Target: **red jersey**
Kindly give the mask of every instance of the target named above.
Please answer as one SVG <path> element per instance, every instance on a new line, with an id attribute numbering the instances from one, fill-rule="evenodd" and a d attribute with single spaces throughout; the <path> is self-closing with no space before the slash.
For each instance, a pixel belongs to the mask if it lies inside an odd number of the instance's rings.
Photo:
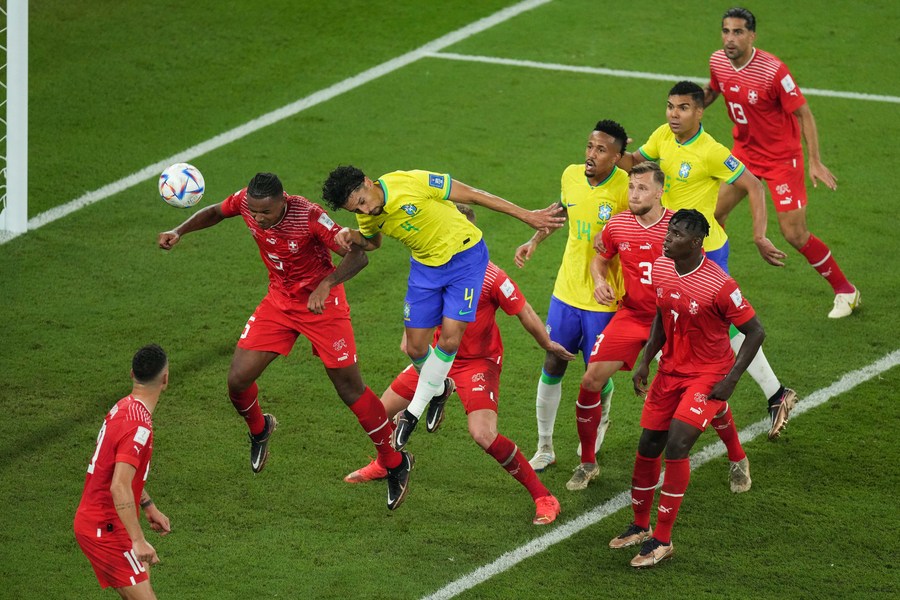
<path id="1" fill-rule="evenodd" d="M 260 254 L 269 272 L 269 291 L 278 293 L 281 297 L 305 303 L 309 295 L 325 277 L 335 270 L 331 257 L 331 250 L 337 252 L 339 248 L 333 239 L 342 227 L 334 223 L 321 207 L 300 196 L 285 195 L 286 211 L 280 222 L 268 229 L 260 228 L 248 210 L 245 187 L 223 201 L 220 206 L 225 218 L 241 215 L 251 232 L 259 248 Z"/>
<path id="2" fill-rule="evenodd" d="M 495 318 L 497 309 L 501 309 L 510 316 L 518 314 L 525 306 L 526 300 L 517 285 L 509 278 L 505 272 L 490 261 L 487 267 L 480 298 L 476 310 L 475 322 L 469 323 L 463 336 L 456 357 L 458 359 L 488 359 L 498 363 L 503 353 L 502 339 Z M 436 344 L 440 331 L 440 326 L 436 331 L 434 340 Z"/>
<path id="3" fill-rule="evenodd" d="M 680 275 L 676 271 L 674 261 L 662 256 L 653 263 L 652 277 L 666 338 L 658 371 L 675 375 L 686 376 L 701 374 L 726 375 L 734 364 L 734 354 L 729 342 L 729 324 L 742 325 L 755 315 L 753 308 L 742 295 L 737 283 L 712 261 L 704 256 L 699 266 L 688 274 Z"/>
<path id="4" fill-rule="evenodd" d="M 656 311 L 656 295 L 652 285 L 651 272 L 654 261 L 664 253 L 662 247 L 673 211 L 665 209 L 660 220 L 649 226 L 645 226 L 628 210 L 612 216 L 600 234 L 606 252 L 601 255 L 608 260 L 618 254 L 624 279 L 625 294 L 621 302 L 622 306 L 646 316 L 651 322 Z"/>
<path id="5" fill-rule="evenodd" d="M 799 123 L 793 113 L 807 101 L 794 81 L 786 65 L 775 56 L 759 49 L 754 49 L 750 61 L 739 69 L 735 69 L 722 49 L 714 52 L 710 59 L 710 88 L 722 94 L 727 104 L 729 117 L 735 124 L 733 131 L 735 155 L 750 167 L 784 161 L 802 155 Z"/>
<path id="6" fill-rule="evenodd" d="M 132 488 L 136 513 L 149 470 L 153 438 L 151 413 L 141 401 L 129 395 L 116 403 L 106 416 L 98 434 L 96 448 L 88 466 L 83 493 L 75 518 L 75 531 L 95 536 L 97 528 L 111 523 L 115 529 L 123 528 L 114 505 L 110 488 L 116 463 L 123 462 L 135 467 L 136 473 L 132 481 Z"/>

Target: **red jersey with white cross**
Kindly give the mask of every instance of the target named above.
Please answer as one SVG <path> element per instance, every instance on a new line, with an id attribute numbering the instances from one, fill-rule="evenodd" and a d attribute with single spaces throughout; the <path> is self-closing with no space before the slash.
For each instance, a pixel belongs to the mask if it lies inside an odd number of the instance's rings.
<path id="1" fill-rule="evenodd" d="M 518 314 L 525 307 L 526 299 L 518 287 L 503 270 L 490 261 L 487 267 L 480 298 L 476 310 L 475 322 L 469 323 L 463 336 L 456 357 L 458 359 L 488 359 L 499 364 L 503 353 L 502 339 L 496 320 L 496 310 L 501 309 L 510 316 Z M 436 344 L 440 331 L 439 326 L 434 339 Z"/>
<path id="2" fill-rule="evenodd" d="M 622 306 L 630 309 L 652 321 L 656 311 L 656 294 L 652 284 L 651 274 L 654 261 L 664 253 L 662 247 L 671 217 L 674 213 L 666 208 L 658 222 L 648 226 L 641 223 L 630 210 L 612 216 L 600 234 L 606 252 L 601 255 L 608 260 L 618 254 L 624 279 L 625 294 L 621 302 Z"/>
<path id="3" fill-rule="evenodd" d="M 755 315 L 754 309 L 742 295 L 737 283 L 712 261 L 703 255 L 700 265 L 688 274 L 681 275 L 676 271 L 674 261 L 662 256 L 653 263 L 652 279 L 657 298 L 656 302 L 662 318 L 666 338 L 658 371 L 681 376 L 704 374 L 726 375 L 734 364 L 734 354 L 730 345 L 729 324 L 740 326 Z"/>
<path id="4" fill-rule="evenodd" d="M 242 216 L 259 248 L 260 254 L 269 272 L 269 291 L 292 300 L 298 300 L 305 304 L 309 295 L 325 277 L 335 270 L 331 257 L 331 250 L 337 252 L 339 248 L 334 239 L 341 227 L 334 222 L 321 207 L 300 196 L 285 195 L 286 209 L 284 216 L 277 224 L 268 229 L 261 228 L 248 210 L 245 187 L 223 201 L 220 206 L 225 217 Z"/>
<path id="5" fill-rule="evenodd" d="M 754 172 L 754 167 L 769 166 L 802 156 L 799 122 L 793 112 L 803 105 L 806 101 L 786 65 L 775 56 L 762 50 L 754 49 L 750 61 L 739 69 L 735 69 L 722 49 L 715 52 L 710 57 L 710 88 L 722 94 L 727 104 L 729 118 L 733 121 L 734 153 Z"/>
<path id="6" fill-rule="evenodd" d="M 75 518 L 75 530 L 94 536 L 97 528 L 112 524 L 115 529 L 124 528 L 115 509 L 110 488 L 116 463 L 123 462 L 135 467 L 136 473 L 132 481 L 132 488 L 136 513 L 148 474 L 153 447 L 153 437 L 151 413 L 141 401 L 130 395 L 116 403 L 106 416 L 98 434 L 95 451 L 88 464 L 83 493 Z"/>

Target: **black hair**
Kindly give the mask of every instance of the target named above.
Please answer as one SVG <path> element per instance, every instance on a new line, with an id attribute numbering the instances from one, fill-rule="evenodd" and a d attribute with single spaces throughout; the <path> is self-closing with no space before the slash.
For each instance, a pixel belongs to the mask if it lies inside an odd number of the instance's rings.
<path id="1" fill-rule="evenodd" d="M 132 361 L 132 370 L 135 380 L 139 383 L 143 384 L 150 383 L 160 375 L 168 363 L 167 355 L 162 348 L 156 344 L 149 344 L 139 349 L 135 354 Z"/>
<path id="2" fill-rule="evenodd" d="M 262 173 L 257 173 L 250 181 L 247 188 L 247 195 L 251 197 L 259 199 L 266 198 L 282 198 L 284 191 L 283 184 L 277 176 L 272 173 L 264 172 Z"/>
<path id="3" fill-rule="evenodd" d="M 690 96 L 696 105 L 700 107 L 704 107 L 704 90 L 696 83 L 692 81 L 680 81 L 671 88 L 669 92 L 669 96 L 678 95 L 683 95 Z"/>
<path id="4" fill-rule="evenodd" d="M 322 196 L 324 201 L 335 211 L 344 207 L 351 193 L 364 183 L 365 175 L 360 169 L 350 165 L 336 167 L 329 175 L 322 187 Z"/>
<path id="5" fill-rule="evenodd" d="M 665 174 L 656 162 L 648 161 L 644 161 L 633 166 L 631 173 L 632 175 L 650 172 L 655 182 L 660 186 L 664 186 L 665 182 Z"/>
<path id="6" fill-rule="evenodd" d="M 469 221 L 474 224 L 476 221 L 476 216 L 474 210 L 468 204 L 458 203 L 454 203 L 459 212 L 463 214 L 467 219 Z"/>
<path id="7" fill-rule="evenodd" d="M 745 26 L 748 31 L 756 32 L 756 19 L 752 12 L 747 9 L 740 7 L 734 7 L 727 10 L 724 14 L 722 18 L 724 26 L 724 20 L 728 18 L 734 18 L 743 19 L 746 24 Z"/>
<path id="8" fill-rule="evenodd" d="M 594 131 L 599 131 L 607 134 L 614 138 L 619 143 L 619 152 L 624 155 L 628 138 L 626 131 L 620 124 L 611 120 L 602 120 L 597 122 L 594 128 Z"/>
<path id="9" fill-rule="evenodd" d="M 702 239 L 708 236 L 710 227 L 706 217 L 700 212 L 695 209 L 679 209 L 671 218 L 670 225 L 674 225 L 682 223 L 685 230 L 695 234 Z"/>

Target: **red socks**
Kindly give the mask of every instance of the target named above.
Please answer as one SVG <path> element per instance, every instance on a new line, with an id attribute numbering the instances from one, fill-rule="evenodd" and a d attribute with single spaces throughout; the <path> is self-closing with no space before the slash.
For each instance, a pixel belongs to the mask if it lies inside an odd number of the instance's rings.
<path id="1" fill-rule="evenodd" d="M 842 293 L 850 293 L 854 292 L 854 287 L 846 278 L 833 257 L 829 248 L 820 240 L 811 234 L 808 241 L 799 251 L 816 271 L 826 279 L 833 289 L 835 294 Z"/>
<path id="2" fill-rule="evenodd" d="M 486 452 L 491 456 L 514 478 L 526 488 L 534 500 L 550 494 L 549 490 L 541 483 L 531 465 L 513 442 L 499 433 Z"/>
<path id="3" fill-rule="evenodd" d="M 740 442 L 738 433 L 734 424 L 730 407 L 726 402 L 726 411 L 720 416 L 715 416 L 711 423 L 716 432 L 726 447 L 729 459 L 732 463 L 744 459 L 746 455 Z"/>
<path id="4" fill-rule="evenodd" d="M 377 463 L 384 468 L 393 468 L 399 465 L 402 459 L 402 455 L 391 447 L 390 440 L 393 428 L 386 414 L 384 406 L 368 385 L 361 396 L 349 408 L 356 416 L 360 424 L 375 446 L 377 453 Z"/>
<path id="5" fill-rule="evenodd" d="M 601 392 L 592 392 L 581 386 L 579 392 L 576 408 L 577 429 L 582 448 L 581 463 L 596 463 L 595 447 L 600 420 L 602 415 Z"/>
<path id="6" fill-rule="evenodd" d="M 666 469 L 658 506 L 657 524 L 653 537 L 665 544 L 671 543 L 671 532 L 690 479 L 690 459 L 666 459 Z"/>
<path id="7" fill-rule="evenodd" d="M 265 425 L 264 417 L 258 402 L 258 385 L 254 382 L 251 386 L 242 392 L 234 394 L 229 391 L 229 396 L 233 405 L 238 412 L 245 420 L 250 430 L 251 434 L 257 435 L 263 432 Z"/>
<path id="8" fill-rule="evenodd" d="M 647 458 L 638 453 L 635 460 L 632 482 L 632 507 L 634 514 L 634 524 L 647 530 L 650 526 L 650 516 L 656 487 L 658 483 L 661 470 L 661 457 Z"/>

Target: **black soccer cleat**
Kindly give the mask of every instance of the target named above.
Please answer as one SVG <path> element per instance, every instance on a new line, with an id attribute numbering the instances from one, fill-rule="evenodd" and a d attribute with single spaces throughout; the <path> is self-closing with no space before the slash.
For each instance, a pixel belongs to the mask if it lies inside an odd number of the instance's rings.
<path id="1" fill-rule="evenodd" d="M 444 388 L 442 393 L 433 397 L 429 404 L 426 419 L 426 429 L 429 433 L 433 433 L 437 431 L 444 419 L 445 415 L 445 406 L 446 402 L 456 389 L 454 379 L 447 377 L 444 382 Z"/>
<path id="2" fill-rule="evenodd" d="M 404 500 L 407 494 L 410 474 L 415 462 L 413 455 L 407 452 L 401 452 L 402 458 L 400 464 L 396 467 L 388 469 L 387 484 L 388 488 L 387 503 L 388 510 L 396 510 Z"/>
<path id="3" fill-rule="evenodd" d="M 277 427 L 277 421 L 273 415 L 269 414 L 264 414 L 265 426 L 263 431 L 258 435 L 249 434 L 251 447 L 250 450 L 250 460 L 251 470 L 255 473 L 261 472 L 264 468 L 269 455 L 268 445 L 271 435 Z"/>
<path id="4" fill-rule="evenodd" d="M 402 451 L 405 447 L 418 422 L 418 418 L 406 409 L 395 416 L 395 428 L 392 437 L 392 445 L 396 451 Z"/>

